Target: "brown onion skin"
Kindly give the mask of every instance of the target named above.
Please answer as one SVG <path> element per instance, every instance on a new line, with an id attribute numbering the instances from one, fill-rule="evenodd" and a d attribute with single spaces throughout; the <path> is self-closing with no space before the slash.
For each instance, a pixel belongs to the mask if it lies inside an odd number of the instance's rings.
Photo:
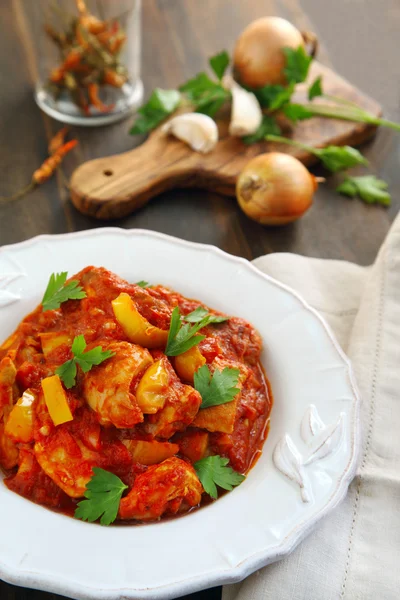
<path id="1" fill-rule="evenodd" d="M 286 61 L 282 48 L 289 47 L 295 49 L 305 44 L 302 35 L 290 22 L 278 17 L 265 17 L 252 22 L 242 33 L 238 39 L 234 51 L 233 59 L 234 67 L 234 76 L 241 84 L 252 88 L 258 88 L 268 84 L 279 84 L 283 85 L 287 83 L 284 72 Z"/>
<path id="2" fill-rule="evenodd" d="M 313 196 L 318 186 L 316 179 L 301 162 L 291 155 L 277 152 L 258 155 L 249 162 L 239 175 L 236 186 L 236 194 L 239 205 L 248 217 L 264 225 L 283 225 L 299 219 L 310 207 L 313 201 Z"/>

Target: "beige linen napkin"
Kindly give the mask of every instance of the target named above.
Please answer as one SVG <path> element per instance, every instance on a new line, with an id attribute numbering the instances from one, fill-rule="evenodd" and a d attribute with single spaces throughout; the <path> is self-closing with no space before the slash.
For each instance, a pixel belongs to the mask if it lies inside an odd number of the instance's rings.
<path id="1" fill-rule="evenodd" d="M 258 268 L 300 292 L 306 300 L 324 316 L 334 331 L 340 344 L 352 361 L 362 398 L 362 451 L 357 475 L 350 487 L 346 498 L 290 556 L 255 573 L 242 582 L 224 587 L 221 600 L 399 600 L 400 596 L 400 214 L 392 227 L 374 265 L 366 268 L 340 261 L 314 259 L 288 254 L 267 255 L 253 261 Z"/>

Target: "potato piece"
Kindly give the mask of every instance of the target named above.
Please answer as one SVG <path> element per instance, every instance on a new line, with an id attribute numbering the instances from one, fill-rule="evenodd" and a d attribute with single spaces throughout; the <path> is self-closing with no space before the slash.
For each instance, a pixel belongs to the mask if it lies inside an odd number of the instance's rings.
<path id="1" fill-rule="evenodd" d="M 179 445 L 181 454 L 189 459 L 193 463 L 194 463 L 203 458 L 206 454 L 208 448 L 209 434 L 205 431 L 198 431 L 194 429 L 188 429 L 176 440 Z"/>
<path id="2" fill-rule="evenodd" d="M 218 432 L 231 433 L 233 432 L 236 416 L 237 404 L 237 400 L 235 399 L 232 401 L 224 404 L 203 409 L 200 410 L 193 422 L 193 426 L 203 429 L 206 429 L 211 432 Z"/>
<path id="3" fill-rule="evenodd" d="M 134 461 L 146 465 L 152 465 L 157 464 L 173 456 L 179 451 L 179 447 L 177 444 L 173 443 L 153 441 L 133 440 L 124 440 L 123 442 L 131 454 Z"/>
<path id="4" fill-rule="evenodd" d="M 133 300 L 127 293 L 121 293 L 116 299 L 112 301 L 112 305 L 115 317 L 118 322 L 121 326 L 125 334 L 131 342 L 138 344 L 146 348 L 165 347 L 168 337 L 168 331 L 154 326 L 139 313 Z"/>
<path id="5" fill-rule="evenodd" d="M 72 342 L 71 336 L 66 332 L 50 332 L 39 334 L 40 339 L 43 353 L 46 359 L 49 354 L 52 351 L 56 348 L 64 344 L 70 346 Z"/>
<path id="6" fill-rule="evenodd" d="M 131 490 L 126 497 L 121 499 L 119 513 L 120 519 L 154 520 L 165 514 L 174 514 L 179 511 L 183 502 L 190 507 L 198 505 L 200 501 L 203 489 L 193 467 L 177 457 L 173 457 L 149 468 L 145 473 L 138 475 Z"/>
<path id="7" fill-rule="evenodd" d="M 37 396 L 28 388 L 14 406 L 7 420 L 5 427 L 5 434 L 15 442 L 24 443 L 30 443 L 33 439 L 33 404 Z"/>
<path id="8" fill-rule="evenodd" d="M 194 379 L 194 374 L 200 367 L 206 363 L 206 360 L 196 345 L 187 351 L 175 357 L 175 368 L 180 378 L 192 384 Z"/>
<path id="9" fill-rule="evenodd" d="M 236 394 L 238 395 L 230 402 L 220 405 L 208 407 L 199 411 L 193 423 L 193 426 L 213 432 L 232 433 L 234 429 L 238 402 L 240 394 Z M 237 387 L 241 389 L 248 376 L 249 372 L 247 367 L 241 363 L 222 358 L 217 356 L 212 363 L 212 372 L 216 369 L 222 371 L 225 367 L 239 369 L 240 372 Z"/>
<path id="10" fill-rule="evenodd" d="M 166 393 L 169 382 L 169 373 L 165 366 L 165 358 L 157 361 L 147 369 L 141 379 L 136 392 L 136 398 L 139 406 L 144 414 L 154 414 L 164 407 L 166 399 Z"/>
<path id="11" fill-rule="evenodd" d="M 55 375 L 50 377 L 44 378 L 41 382 L 45 402 L 53 422 L 57 426 L 73 420 L 73 416 L 69 407 L 67 396 L 60 379 L 59 375 Z"/>
<path id="12" fill-rule="evenodd" d="M 147 349 L 128 342 L 111 342 L 106 349 L 112 351 L 115 355 L 85 375 L 83 387 L 83 395 L 90 408 L 96 412 L 101 425 L 106 426 L 113 425 L 118 428 L 130 428 L 143 421 L 143 414 L 135 397 L 130 390 L 132 380 L 153 363 L 153 359 Z"/>

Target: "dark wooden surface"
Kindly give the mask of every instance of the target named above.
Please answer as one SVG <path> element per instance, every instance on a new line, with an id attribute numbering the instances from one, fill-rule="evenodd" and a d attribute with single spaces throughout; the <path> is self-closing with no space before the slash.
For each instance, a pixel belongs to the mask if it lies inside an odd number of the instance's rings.
<path id="1" fill-rule="evenodd" d="M 54 179 L 28 197 L 11 205 L 0 205 L 0 245 L 15 243 L 42 233 L 60 233 L 112 224 L 126 228 L 148 228 L 195 241 L 214 244 L 229 252 L 250 259 L 269 252 L 294 252 L 310 256 L 351 260 L 364 265 L 373 261 L 400 204 L 400 136 L 383 129 L 363 150 L 371 163 L 371 171 L 387 180 L 394 199 L 389 210 L 341 197 L 334 193 L 335 177 L 329 177 L 327 183 L 318 190 L 314 206 L 300 222 L 278 229 L 262 227 L 246 218 L 233 199 L 206 192 L 178 190 L 161 195 L 137 213 L 122 220 L 105 223 L 83 216 L 73 207 L 60 179 Z M 320 60 L 337 71 L 380 103 L 389 118 L 400 120 L 400 74 L 398 66 L 400 23 L 400 5 L 398 0 L 338 0 L 334 2 L 314 0 L 144 0 L 143 78 L 147 94 L 154 86 L 173 87 L 203 68 L 207 57 L 223 48 L 232 49 L 234 40 L 243 27 L 253 19 L 268 14 L 278 14 L 291 20 L 301 28 L 314 28 L 322 41 Z M 13 11 L 14 2 L 2 0 L 0 6 L 0 196 L 11 194 L 29 181 L 31 174 L 46 156 L 47 140 L 59 125 L 40 113 L 33 101 L 32 78 Z M 127 136 L 130 120 L 120 124 L 95 130 L 80 129 L 75 132 L 80 141 L 79 150 L 64 163 L 67 174 L 82 161 L 130 149 L 142 139 Z M 56 600 L 56 595 L 20 589 L 0 582 L 0 600 Z M 216 600 L 221 593 L 216 589 L 192 595 L 191 600 Z M 32 0 L 20 0 L 21 5 Z"/>

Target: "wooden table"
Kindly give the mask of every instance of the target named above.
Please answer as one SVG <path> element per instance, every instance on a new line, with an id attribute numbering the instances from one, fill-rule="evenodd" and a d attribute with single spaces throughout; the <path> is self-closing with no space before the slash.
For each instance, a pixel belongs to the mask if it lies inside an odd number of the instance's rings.
<path id="1" fill-rule="evenodd" d="M 61 178 L 55 178 L 24 199 L 13 204 L 0 205 L 0 245 L 11 244 L 44 233 L 61 233 L 110 225 L 128 228 L 147 228 L 195 241 L 213 244 L 231 253 L 250 259 L 269 252 L 294 252 L 309 256 L 349 260 L 364 265 L 372 262 L 400 205 L 400 136 L 383 129 L 363 150 L 371 163 L 371 171 L 389 182 L 393 200 L 391 209 L 365 205 L 361 201 L 347 199 L 335 194 L 335 177 L 329 177 L 327 183 L 318 190 L 313 207 L 299 223 L 276 229 L 263 227 L 249 220 L 239 209 L 234 199 L 200 191 L 180 190 L 163 194 L 137 213 L 120 221 L 102 223 L 83 216 L 73 208 Z M 381 103 L 387 116 L 400 121 L 398 53 L 399 49 L 400 7 L 397 0 L 341 0 L 333 2 L 314 0 L 144 0 L 143 78 L 147 95 L 155 86 L 174 87 L 205 67 L 207 57 L 224 48 L 232 49 L 235 38 L 246 24 L 260 16 L 275 14 L 288 18 L 300 28 L 315 30 L 321 39 L 320 59 Z M 10 195 L 28 182 L 32 173 L 46 156 L 48 138 L 60 126 L 39 111 L 33 100 L 32 79 L 14 12 L 17 2 L 1 2 L 0 71 L 1 82 L 0 105 L 0 196 Z M 130 120 L 116 125 L 95 130 L 77 128 L 74 134 L 80 140 L 79 150 L 66 160 L 65 169 L 68 173 L 82 161 L 130 149 L 142 140 L 127 135 Z M 57 595 L 22 589 L 0 582 L 1 600 L 56 600 Z M 190 596 L 191 600 L 216 599 L 220 597 L 220 588 Z M 18 0 L 20 5 L 31 0 Z"/>

